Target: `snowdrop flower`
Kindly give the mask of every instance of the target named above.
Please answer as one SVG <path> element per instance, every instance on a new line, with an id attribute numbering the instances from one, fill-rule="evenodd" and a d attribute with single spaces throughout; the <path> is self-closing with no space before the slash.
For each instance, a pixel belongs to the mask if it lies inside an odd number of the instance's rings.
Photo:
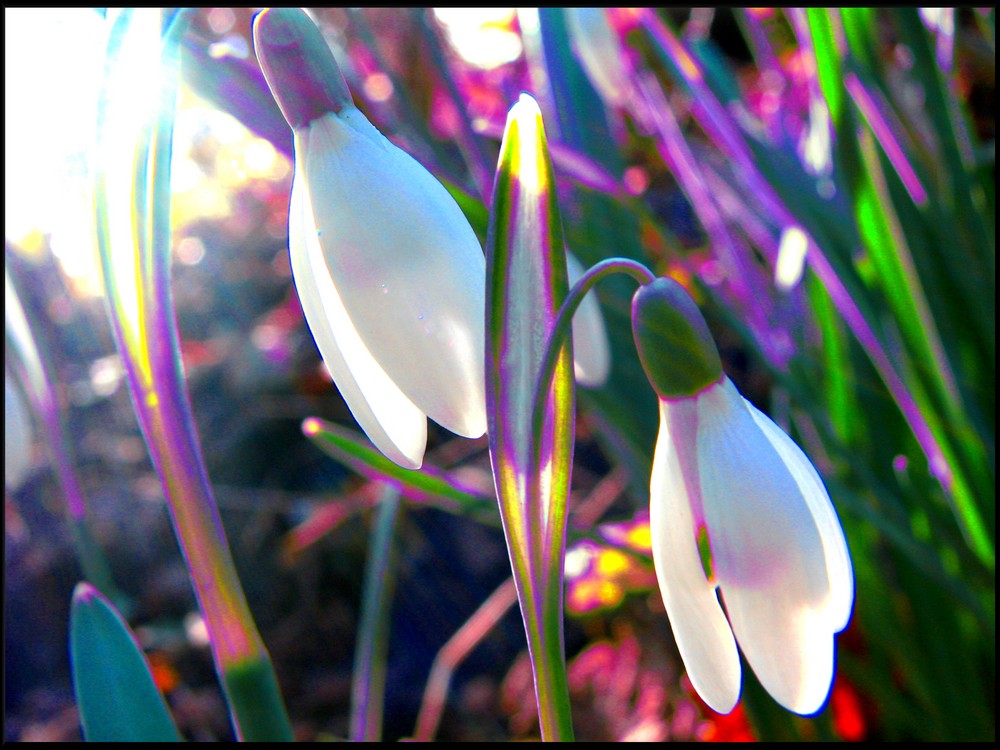
<path id="1" fill-rule="evenodd" d="M 639 289 L 633 300 L 633 330 L 641 362 L 660 400 L 660 429 L 655 451 L 650 490 L 650 520 L 655 569 L 670 622 L 691 682 L 707 704 L 720 713 L 732 711 L 740 695 L 741 673 L 737 643 L 765 688 L 783 706 L 802 715 L 818 711 L 828 695 L 834 668 L 834 634 L 847 627 L 853 602 L 853 572 L 843 532 L 821 479 L 804 453 L 778 426 L 746 400 L 723 373 L 717 350 L 697 307 L 679 284 L 663 277 Z"/>
<path id="2" fill-rule="evenodd" d="M 479 438 L 486 430 L 484 379 L 485 259 L 476 236 L 452 196 L 426 169 L 390 142 L 355 107 L 333 55 L 317 27 L 301 9 L 278 8 L 262 12 L 254 22 L 255 49 L 270 89 L 294 132 L 295 167 L 289 212 L 289 241 L 292 271 L 304 313 L 328 369 L 361 428 L 387 457 L 406 468 L 419 468 L 426 445 L 426 416 L 459 435 Z"/>

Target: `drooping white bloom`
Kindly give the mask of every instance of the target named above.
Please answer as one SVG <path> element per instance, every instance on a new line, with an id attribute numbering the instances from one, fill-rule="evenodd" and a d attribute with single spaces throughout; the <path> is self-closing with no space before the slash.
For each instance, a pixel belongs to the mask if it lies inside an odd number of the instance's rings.
<path id="1" fill-rule="evenodd" d="M 479 438 L 486 430 L 484 370 L 485 258 L 476 236 L 454 199 L 424 167 L 387 140 L 356 107 L 330 48 L 314 23 L 301 8 L 271 8 L 259 13 L 254 22 L 254 48 L 269 87 L 294 134 L 295 167 L 289 211 L 289 245 L 293 277 L 309 327 L 338 388 L 365 433 L 388 458 L 407 468 L 419 468 L 425 448 L 427 416 L 459 435 Z"/>
<path id="2" fill-rule="evenodd" d="M 411 157 L 392 144 L 353 106 L 319 117 L 295 132 L 295 169 L 289 213 L 289 240 L 293 275 L 306 317 L 325 362 L 355 418 L 375 445 L 394 462 L 414 469 L 421 465 L 426 439 L 426 416 L 462 436 L 479 437 L 486 429 L 484 377 L 485 260 L 480 245 L 464 215 L 442 185 Z"/>
<path id="3" fill-rule="evenodd" d="M 723 714 L 733 710 L 740 695 L 741 671 L 737 643 L 762 684 L 779 703 L 800 715 L 817 712 L 827 697 L 834 673 L 834 634 L 847 627 L 853 602 L 853 572 L 844 535 L 822 480 L 804 453 L 775 423 L 744 399 L 723 372 L 718 350 L 697 305 L 678 283 L 661 277 L 638 288 L 632 303 L 633 332 L 641 363 L 659 399 L 660 425 L 650 484 L 650 532 L 656 575 L 678 647 L 693 686 L 711 708 Z"/>
<path id="4" fill-rule="evenodd" d="M 732 710 L 740 695 L 741 673 L 737 643 L 764 687 L 781 705 L 799 714 L 813 714 L 822 706 L 829 691 L 834 669 L 834 634 L 847 627 L 853 602 L 853 572 L 843 532 L 821 479 L 804 453 L 781 429 L 740 395 L 725 375 L 721 381 L 688 398 L 660 400 L 660 426 L 650 488 L 650 521 L 655 567 L 668 616 L 691 682 L 707 704 L 722 714 Z"/>

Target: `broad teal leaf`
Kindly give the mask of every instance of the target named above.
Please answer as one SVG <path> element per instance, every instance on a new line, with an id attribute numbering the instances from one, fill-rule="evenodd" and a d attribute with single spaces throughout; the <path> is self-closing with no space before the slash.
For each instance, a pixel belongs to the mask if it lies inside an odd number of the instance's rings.
<path id="1" fill-rule="evenodd" d="M 90 742 L 137 742 L 180 741 L 180 737 L 167 708 L 165 701 L 155 684 L 147 661 L 132 631 L 107 599 L 89 583 L 79 583 L 74 591 L 70 616 L 70 653 L 74 687 L 85 739 Z"/>

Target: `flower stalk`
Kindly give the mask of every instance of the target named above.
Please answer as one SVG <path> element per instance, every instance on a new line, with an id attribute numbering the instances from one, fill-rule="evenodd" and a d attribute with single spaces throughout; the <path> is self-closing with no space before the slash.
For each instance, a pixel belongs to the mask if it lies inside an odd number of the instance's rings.
<path id="1" fill-rule="evenodd" d="M 397 522 L 401 507 L 401 492 L 387 483 L 382 491 L 364 575 L 363 598 L 355 654 L 351 704 L 350 739 L 355 742 L 376 742 L 381 741 L 384 705 L 386 671 L 392 598 L 396 581 L 396 556 L 393 543 L 396 538 Z"/>
<path id="2" fill-rule="evenodd" d="M 234 567 L 201 452 L 181 363 L 179 340 L 170 291 L 170 160 L 177 87 L 177 50 L 184 19 L 175 18 L 161 41 L 159 11 L 123 10 L 113 22 L 99 111 L 97 167 L 95 182 L 97 238 L 112 325 L 140 424 L 154 465 L 161 480 L 171 516 L 209 634 L 214 660 L 230 705 L 237 735 L 244 740 L 291 740 L 291 730 L 268 655 L 251 616 Z"/>
<path id="3" fill-rule="evenodd" d="M 641 284 L 650 283 L 655 277 L 642 263 L 623 258 L 612 258 L 597 263 L 580 276 L 568 293 L 555 318 L 538 372 L 531 413 L 533 435 L 542 434 L 546 416 L 544 403 L 552 383 L 559 357 L 565 338 L 573 332 L 573 317 L 583 303 L 589 291 L 600 281 L 608 276 L 618 273 L 628 274 Z M 540 448 L 536 443 L 532 461 L 534 470 L 538 469 L 541 459 Z"/>

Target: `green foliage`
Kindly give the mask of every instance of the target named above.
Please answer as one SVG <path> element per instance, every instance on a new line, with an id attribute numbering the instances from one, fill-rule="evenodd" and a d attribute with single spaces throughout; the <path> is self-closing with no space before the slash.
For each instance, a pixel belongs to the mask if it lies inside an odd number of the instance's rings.
<path id="1" fill-rule="evenodd" d="M 161 695 L 154 682 L 149 665 L 128 625 L 108 601 L 92 586 L 81 582 L 75 590 L 72 603 L 70 625 L 70 649 L 74 687 L 85 739 L 91 742 L 149 742 L 180 741 L 180 737 Z"/>
<path id="2" fill-rule="evenodd" d="M 605 101 L 588 79 L 561 9 L 541 8 L 536 29 L 524 28 L 524 60 L 548 129 L 539 151 L 541 182 L 523 191 L 518 134 L 505 143 L 492 193 L 487 189 L 499 132 L 483 137 L 463 100 L 496 80 L 459 72 L 430 16 L 408 11 L 436 80 L 423 91 L 386 51 L 387 43 L 359 9 L 348 13 L 354 38 L 366 51 L 364 70 L 382 69 L 395 97 L 358 103 L 396 122 L 394 132 L 441 178 L 487 246 L 491 275 L 487 364 L 492 391 L 490 436 L 493 465 L 523 479 L 538 455 L 523 447 L 535 373 L 513 384 L 499 365 L 511 351 L 537 358 L 566 289 L 563 243 L 589 267 L 615 256 L 638 261 L 684 284 L 720 345 L 722 368 L 812 456 L 838 509 L 851 551 L 856 582 L 854 622 L 838 642 L 838 679 L 853 684 L 869 707 L 873 738 L 892 740 L 991 740 L 995 725 L 995 135 L 978 133 L 962 64 L 976 54 L 995 59 L 995 10 L 958 9 L 950 38 L 913 8 L 733 10 L 751 59 L 737 61 L 684 12 L 643 9 L 617 14 L 622 60 L 631 88 L 623 103 Z M 558 436 L 550 464 L 551 504 L 534 475 L 520 485 L 499 481 L 499 500 L 538 681 L 544 735 L 571 737 L 562 649 L 561 583 L 576 409 L 608 464 L 623 469 L 632 508 L 644 508 L 657 425 L 656 403 L 631 337 L 633 281 L 615 278 L 598 290 L 614 362 L 608 385 L 575 395 L 566 356 L 548 406 Z M 74 679 L 86 739 L 179 739 L 128 627 L 97 592 L 85 586 L 74 597 L 71 633 Z M 497 524 L 496 498 L 465 487 L 452 473 L 403 470 L 338 425 L 310 418 L 303 430 L 320 448 L 370 479 L 389 482 L 405 497 L 484 523 Z M 183 41 L 186 79 L 197 91 L 290 156 L 290 136 L 254 65 L 209 55 L 205 42 L 190 35 Z M 282 703 L 269 663 L 261 660 L 222 671 L 227 692 L 248 718 L 243 738 L 290 738 L 287 723 L 271 724 Z M 789 716 L 746 671 L 743 704 L 760 740 L 829 739 L 837 733 L 834 703 L 814 718 Z M 802 274 L 790 284 L 774 283 L 788 229 L 807 237 Z M 447 143 L 431 123 L 437 85 L 458 120 Z M 683 196 L 694 227 L 683 232 L 663 196 Z M 382 597 L 371 604 L 373 647 L 386 646 L 378 622 L 389 606 Z M 160 199 L 148 212 L 166 232 L 169 202 Z M 770 111 L 754 102 L 769 85 L 779 104 Z M 512 274 L 511 260 L 533 240 L 538 245 Z M 370 669 L 384 669 L 385 648 L 372 648 Z M 519 222 L 518 210 L 535 199 L 533 221 Z M 344 70 L 354 95 L 361 98 L 357 71 Z M 830 137 L 828 148 L 805 143 L 809 134 Z M 381 719 L 375 712 L 363 732 L 374 737 Z M 587 173 L 609 176 L 603 187 L 583 179 Z M 629 171 L 647 182 L 625 190 Z M 528 334 L 510 322 L 531 318 Z M 160 122 L 164 155 L 170 128 Z"/>
<path id="3" fill-rule="evenodd" d="M 266 655 L 261 658 L 248 660 L 228 667 L 221 672 L 241 740 L 251 742 L 290 742 L 293 738 L 291 728 L 272 664 Z"/>

